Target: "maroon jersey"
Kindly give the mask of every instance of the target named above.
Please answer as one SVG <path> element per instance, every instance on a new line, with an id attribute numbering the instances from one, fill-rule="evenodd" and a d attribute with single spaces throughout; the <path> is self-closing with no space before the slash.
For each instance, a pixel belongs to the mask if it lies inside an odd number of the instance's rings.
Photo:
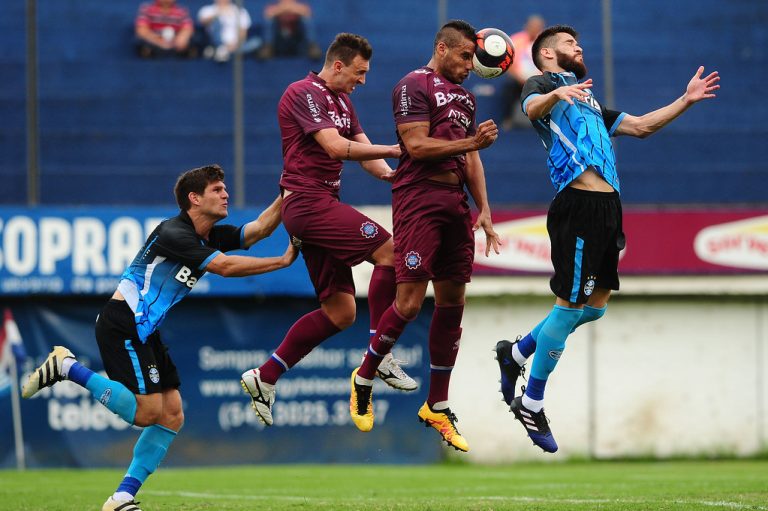
<path id="1" fill-rule="evenodd" d="M 315 132 L 328 128 L 335 128 L 342 137 L 349 139 L 362 132 L 357 116 L 347 94 L 333 92 L 326 86 L 326 82 L 314 73 L 309 73 L 307 77 L 288 86 L 280 100 L 278 107 L 278 119 L 281 132 L 284 164 L 279 186 L 291 191 L 304 192 L 330 192 L 336 195 L 339 191 L 342 166 L 342 161 L 331 158 L 313 136 Z"/>
<path id="2" fill-rule="evenodd" d="M 392 98 L 395 125 L 420 121 L 426 121 L 430 123 L 429 136 L 437 139 L 450 140 L 464 139 L 476 133 L 475 110 L 475 96 L 459 85 L 451 82 L 430 68 L 425 66 L 406 75 L 393 89 Z M 393 189 L 427 179 L 433 175 L 450 171 L 456 173 L 463 183 L 465 179 L 466 155 L 453 156 L 440 160 L 414 160 L 408 153 L 398 133 L 398 139 L 402 152 L 395 177 Z"/>

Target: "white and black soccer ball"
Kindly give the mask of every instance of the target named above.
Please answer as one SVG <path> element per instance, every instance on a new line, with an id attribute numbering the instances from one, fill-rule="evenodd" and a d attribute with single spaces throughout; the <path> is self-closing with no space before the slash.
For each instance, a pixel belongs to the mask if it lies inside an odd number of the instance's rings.
<path id="1" fill-rule="evenodd" d="M 476 35 L 476 46 L 473 58 L 474 69 L 473 70 L 479 77 L 488 79 L 500 76 L 509 69 L 513 62 L 515 54 L 513 43 L 506 33 L 496 28 L 485 28 L 478 31 Z"/>

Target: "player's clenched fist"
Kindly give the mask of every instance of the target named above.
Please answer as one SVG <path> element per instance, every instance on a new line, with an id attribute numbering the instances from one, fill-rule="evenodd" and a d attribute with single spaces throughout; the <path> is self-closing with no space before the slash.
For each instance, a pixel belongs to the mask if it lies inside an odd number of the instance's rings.
<path id="1" fill-rule="evenodd" d="M 494 143 L 498 136 L 498 127 L 492 119 L 489 119 L 479 124 L 474 138 L 478 149 L 483 149 L 488 147 Z"/>

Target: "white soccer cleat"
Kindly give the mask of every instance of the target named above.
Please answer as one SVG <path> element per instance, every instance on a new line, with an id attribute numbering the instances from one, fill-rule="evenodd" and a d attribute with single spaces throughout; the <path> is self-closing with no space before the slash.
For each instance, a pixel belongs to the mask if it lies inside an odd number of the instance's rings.
<path id="1" fill-rule="evenodd" d="M 252 406 L 259 418 L 268 426 L 273 425 L 273 420 L 271 410 L 273 404 L 274 404 L 276 391 L 274 385 L 270 385 L 271 389 L 267 385 L 261 381 L 259 369 L 251 369 L 242 374 L 241 379 L 241 384 L 245 392 L 249 394 L 252 400 Z"/>
<path id="2" fill-rule="evenodd" d="M 114 500 L 111 495 L 107 500 L 102 507 L 102 511 L 142 511 L 138 506 L 138 502 L 132 499 L 128 501 L 122 501 Z"/>
<path id="3" fill-rule="evenodd" d="M 399 364 L 405 365 L 405 362 L 394 358 L 392 353 L 388 353 L 382 360 L 376 372 L 377 376 L 390 386 L 396 389 L 409 392 L 417 389 L 418 385 L 416 381 L 407 374 L 405 372 Z"/>
<path id="4" fill-rule="evenodd" d="M 48 387 L 64 379 L 61 375 L 62 365 L 65 358 L 75 358 L 74 354 L 68 349 L 62 346 L 54 346 L 54 348 L 48 356 L 44 363 L 31 373 L 22 387 L 22 398 L 30 398 L 43 388 Z"/>

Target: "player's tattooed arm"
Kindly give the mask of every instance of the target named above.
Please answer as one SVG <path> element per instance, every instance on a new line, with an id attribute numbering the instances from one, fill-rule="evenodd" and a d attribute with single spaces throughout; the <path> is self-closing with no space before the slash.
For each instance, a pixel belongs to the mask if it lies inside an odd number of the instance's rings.
<path id="1" fill-rule="evenodd" d="M 282 197 L 278 195 L 271 205 L 262 212 L 257 219 L 248 223 L 243 227 L 244 233 L 244 247 L 247 248 L 264 238 L 270 236 L 281 222 L 281 213 Z"/>

